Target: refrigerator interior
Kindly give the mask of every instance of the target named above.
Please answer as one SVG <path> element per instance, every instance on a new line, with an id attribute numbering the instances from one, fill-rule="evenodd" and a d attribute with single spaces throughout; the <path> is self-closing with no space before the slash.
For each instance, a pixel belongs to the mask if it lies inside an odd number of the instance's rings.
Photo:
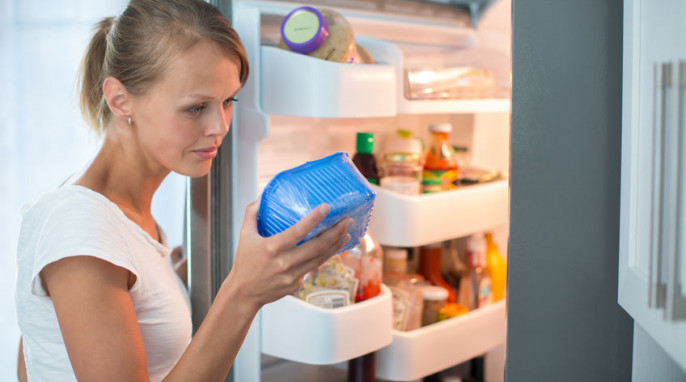
<path id="1" fill-rule="evenodd" d="M 251 64 L 251 78 L 242 92 L 234 120 L 233 167 L 233 235 L 237 234 L 245 205 L 258 198 L 263 188 L 276 173 L 336 152 L 346 152 L 353 157 L 357 132 L 374 132 L 374 153 L 379 159 L 389 136 L 399 129 L 408 130 L 428 144 L 430 123 L 452 123 L 451 144 L 467 148 L 465 162 L 498 170 L 504 178 L 492 184 L 470 186 L 438 196 L 401 198 L 379 192 L 370 231 L 382 245 L 398 245 L 406 234 L 383 229 L 394 219 L 409 232 L 423 232 L 402 243 L 416 255 L 419 246 L 440 240 L 463 252 L 468 234 L 490 230 L 501 252 L 507 258 L 509 139 L 510 134 L 509 91 L 509 0 L 500 0 L 488 10 L 495 13 L 490 28 L 472 29 L 465 11 L 427 3 L 404 1 L 346 2 L 316 2 L 312 5 L 332 7 L 346 16 L 352 24 L 358 43 L 364 43 L 377 61 L 377 65 L 344 65 L 303 57 L 278 49 L 278 26 L 286 13 L 301 3 L 266 1 L 235 1 L 233 8 L 233 23 L 245 45 Z M 264 308 L 255 321 L 233 368 L 234 380 L 263 380 L 344 381 L 346 360 L 377 350 L 377 377 L 381 380 L 415 380 L 487 352 L 486 375 L 489 381 L 502 381 L 504 371 L 505 301 L 444 322 L 409 332 L 392 332 L 385 312 L 391 304 L 389 295 L 327 312 L 312 308 L 291 296 Z M 406 97 L 408 68 L 429 64 L 447 66 L 471 56 L 477 57 L 464 65 L 478 64 L 496 74 L 501 83 L 488 99 L 476 98 L 417 100 Z M 362 332 L 369 330 L 366 342 L 350 338 L 350 329 Z M 444 211 L 430 217 L 417 211 L 437 207 Z M 444 267 L 451 266 L 450 254 L 444 251 Z M 488 12 L 481 22 L 489 23 Z M 302 348 L 311 347 L 312 355 Z M 446 337 L 454 341 L 444 345 Z"/>

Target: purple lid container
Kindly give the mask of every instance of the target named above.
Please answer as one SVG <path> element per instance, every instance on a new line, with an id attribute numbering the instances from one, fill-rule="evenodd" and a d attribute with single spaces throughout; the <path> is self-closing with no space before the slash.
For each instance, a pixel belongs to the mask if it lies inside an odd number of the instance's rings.
<path id="1" fill-rule="evenodd" d="M 315 8 L 308 6 L 302 6 L 292 10 L 284 19 L 281 25 L 281 36 L 286 45 L 293 51 L 298 53 L 305 54 L 312 52 L 321 46 L 328 36 L 328 24 L 324 16 Z M 315 14 L 319 22 L 319 28 L 314 34 L 314 36 L 308 40 L 303 42 L 294 42 L 288 39 L 285 29 L 286 25 L 292 17 L 299 12 L 309 12 Z"/>

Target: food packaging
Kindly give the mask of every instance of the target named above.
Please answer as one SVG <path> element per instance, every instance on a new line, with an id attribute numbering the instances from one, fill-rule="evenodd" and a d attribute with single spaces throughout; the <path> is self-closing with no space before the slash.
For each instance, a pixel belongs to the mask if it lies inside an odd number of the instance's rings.
<path id="1" fill-rule="evenodd" d="M 373 209 L 376 194 L 364 177 L 352 163 L 347 153 L 340 152 L 279 173 L 267 184 L 261 196 L 257 219 L 258 231 L 263 237 L 269 237 L 290 228 L 323 202 L 329 204 L 330 211 L 326 218 L 305 237 L 302 242 L 308 241 L 346 217 L 353 217 L 354 223 L 348 230 L 351 238 L 339 252 L 347 251 L 358 245 L 366 232 Z"/>

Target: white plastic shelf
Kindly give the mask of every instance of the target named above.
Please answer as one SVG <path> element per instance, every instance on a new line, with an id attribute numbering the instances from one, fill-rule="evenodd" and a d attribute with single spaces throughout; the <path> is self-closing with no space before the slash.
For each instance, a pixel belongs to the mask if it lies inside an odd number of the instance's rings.
<path id="1" fill-rule="evenodd" d="M 454 190 L 415 196 L 402 195 L 373 185 L 377 194 L 373 214 L 370 222 L 369 229 L 376 240 L 383 245 L 403 247 L 414 247 L 442 241 L 490 229 L 507 222 L 509 214 L 509 187 L 508 180 L 501 180 L 483 184 L 461 187 Z"/>
<path id="2" fill-rule="evenodd" d="M 309 117 L 328 118 L 377 117 L 396 116 L 396 71 L 393 66 L 381 64 L 352 64 L 332 62 L 270 46 L 261 46 L 261 104 L 264 111 L 268 114 Z"/>
<path id="3" fill-rule="evenodd" d="M 506 310 L 505 301 L 503 300 L 489 306 L 475 310 L 464 315 L 456 317 L 407 332 L 393 330 L 393 341 L 391 345 L 384 348 L 376 353 L 376 377 L 392 381 L 401 381 L 414 380 L 432 374 L 480 355 L 504 343 L 506 339 Z"/>
<path id="4" fill-rule="evenodd" d="M 477 113 L 506 113 L 510 112 L 510 99 L 470 99 L 448 100 L 409 100 L 401 97 L 398 106 L 398 114 L 437 114 L 441 113 L 452 114 Z"/>
<path id="5" fill-rule="evenodd" d="M 390 290 L 383 284 L 381 294 L 371 299 L 340 308 L 332 309 L 319 308 L 292 296 L 287 296 L 262 308 L 262 353 L 296 362 L 318 365 L 334 364 L 358 357 L 389 345 L 392 340 L 392 299 Z"/>

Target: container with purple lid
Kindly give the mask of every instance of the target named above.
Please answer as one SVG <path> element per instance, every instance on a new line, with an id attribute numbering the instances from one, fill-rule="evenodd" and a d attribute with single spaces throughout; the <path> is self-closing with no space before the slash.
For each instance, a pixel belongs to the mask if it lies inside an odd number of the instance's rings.
<path id="1" fill-rule="evenodd" d="M 308 6 L 302 6 L 292 10 L 284 19 L 281 25 L 281 35 L 284 42 L 292 51 L 304 54 L 310 53 L 320 47 L 329 35 L 329 27 L 325 17 L 315 8 Z"/>

